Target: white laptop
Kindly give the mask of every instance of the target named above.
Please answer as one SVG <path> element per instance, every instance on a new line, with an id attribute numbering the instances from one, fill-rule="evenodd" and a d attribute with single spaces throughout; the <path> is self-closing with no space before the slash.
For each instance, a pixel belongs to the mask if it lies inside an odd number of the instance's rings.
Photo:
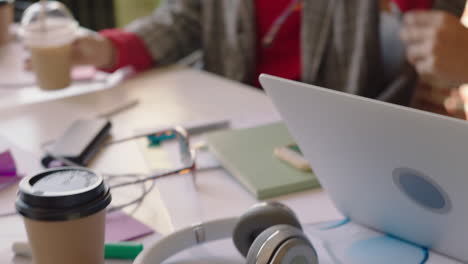
<path id="1" fill-rule="evenodd" d="M 327 191 L 341 212 L 355 222 L 429 248 L 468 263 L 468 122 L 425 112 L 283 79 L 267 75 L 261 75 L 260 80 L 266 92 L 270 96 L 289 129 L 316 173 L 322 185 Z"/>

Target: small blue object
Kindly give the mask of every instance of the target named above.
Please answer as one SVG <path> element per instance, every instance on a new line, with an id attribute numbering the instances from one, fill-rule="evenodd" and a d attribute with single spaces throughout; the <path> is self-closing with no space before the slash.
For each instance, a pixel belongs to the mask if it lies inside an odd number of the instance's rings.
<path id="1" fill-rule="evenodd" d="M 396 263 L 403 264 L 416 264 L 425 263 L 428 258 L 428 253 L 427 249 L 411 244 L 390 236 L 379 236 L 354 243 L 347 251 L 347 257 L 350 261 L 350 263 L 369 264 L 373 264 L 377 263 L 382 264 L 392 264 Z"/>
<path id="2" fill-rule="evenodd" d="M 152 148 L 153 147 L 159 147 L 161 143 L 161 141 L 158 136 L 154 135 L 149 135 L 151 136 L 147 136 L 148 142 L 149 140 L 148 147 Z"/>
<path id="3" fill-rule="evenodd" d="M 324 224 L 319 224 L 318 227 L 321 230 L 328 230 L 337 228 L 342 226 L 350 222 L 350 219 L 348 218 L 344 218 L 346 219 L 333 221 L 322 223 Z"/>
<path id="4" fill-rule="evenodd" d="M 153 135 L 146 136 L 149 142 L 148 148 L 149 147 L 159 147 L 163 141 L 168 140 L 174 139 L 176 138 L 176 134 L 174 133 L 170 133 L 172 134 Z"/>

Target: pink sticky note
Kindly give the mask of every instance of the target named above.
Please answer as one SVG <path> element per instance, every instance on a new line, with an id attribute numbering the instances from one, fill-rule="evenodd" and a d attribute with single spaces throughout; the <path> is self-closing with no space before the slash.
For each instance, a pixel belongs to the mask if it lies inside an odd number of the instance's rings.
<path id="1" fill-rule="evenodd" d="M 154 233 L 154 231 L 149 227 L 130 216 L 120 211 L 110 213 L 106 217 L 106 227 L 105 242 L 116 242 L 127 241 L 135 239 Z"/>
<path id="2" fill-rule="evenodd" d="M 15 161 L 10 151 L 7 151 L 0 153 L 0 178 L 3 177 L 16 177 L 17 175 Z"/>

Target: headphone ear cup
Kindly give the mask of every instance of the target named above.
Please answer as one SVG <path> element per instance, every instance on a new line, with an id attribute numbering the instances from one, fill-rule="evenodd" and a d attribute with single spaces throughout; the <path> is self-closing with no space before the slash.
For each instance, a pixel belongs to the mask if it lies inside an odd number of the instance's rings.
<path id="1" fill-rule="evenodd" d="M 269 228 L 264 231 L 255 239 L 250 248 L 246 257 L 246 264 L 255 264 L 259 263 L 264 264 L 270 263 L 276 255 L 280 253 L 280 249 L 290 241 L 294 240 L 299 241 L 298 244 L 305 245 L 307 249 L 308 263 L 318 263 L 317 255 L 313 247 L 300 229 L 287 225 L 277 225 Z M 282 253 L 284 256 L 289 249 L 283 249 Z M 291 254 L 296 254 L 298 253 L 292 250 Z"/>
<path id="2" fill-rule="evenodd" d="M 234 229 L 233 238 L 234 244 L 240 253 L 245 257 L 249 251 L 250 248 L 257 236 L 270 227 L 278 225 L 288 225 L 302 230 L 301 226 L 293 211 L 287 207 L 279 203 L 262 203 L 251 208 L 243 215 L 240 218 Z"/>

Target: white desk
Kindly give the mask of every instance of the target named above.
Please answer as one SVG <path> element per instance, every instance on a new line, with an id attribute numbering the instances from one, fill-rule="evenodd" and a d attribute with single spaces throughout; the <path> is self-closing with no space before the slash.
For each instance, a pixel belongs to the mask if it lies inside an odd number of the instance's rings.
<path id="1" fill-rule="evenodd" d="M 247 127 L 280 119 L 270 101 L 261 91 L 209 74 L 189 69 L 174 68 L 162 70 L 154 70 L 138 76 L 111 90 L 40 104 L 25 106 L 0 112 L 0 135 L 36 154 L 40 155 L 40 143 L 57 137 L 74 119 L 90 117 L 113 107 L 125 98 L 139 98 L 140 106 L 113 118 L 115 138 L 131 134 L 135 129 L 151 126 L 164 126 L 196 120 L 229 118 L 232 122 L 232 127 Z M 242 213 L 247 207 L 257 201 L 223 170 L 218 170 L 199 173 L 197 179 L 197 193 L 195 193 L 187 176 L 176 176 L 158 180 L 158 188 L 147 197 L 141 208 L 135 213 L 135 217 L 163 233 L 203 220 L 236 215 Z M 305 222 L 319 221 L 339 218 L 340 216 L 325 193 L 321 191 L 309 191 L 279 199 L 291 206 Z M 146 165 L 136 144 L 128 143 L 105 150 L 93 164 L 93 169 L 117 172 L 147 172 Z M 22 234 L 16 229 L 21 228 L 20 218 L 15 217 L 9 220 L 0 219 L 0 263 L 29 263 L 29 261 L 17 258 L 12 261 L 12 254 L 9 248 L 12 239 L 17 239 Z"/>

